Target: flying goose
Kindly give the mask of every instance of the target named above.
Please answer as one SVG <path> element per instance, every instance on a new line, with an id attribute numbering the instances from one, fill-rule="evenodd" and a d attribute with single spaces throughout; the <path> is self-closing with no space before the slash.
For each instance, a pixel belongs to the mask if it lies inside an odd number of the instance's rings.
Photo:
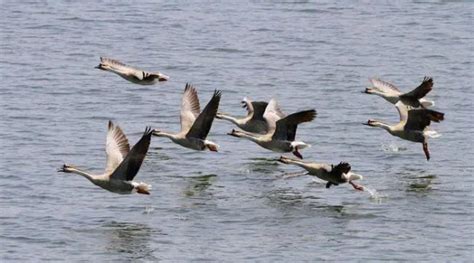
<path id="1" fill-rule="evenodd" d="M 218 145 L 210 141 L 206 140 L 206 138 L 209 132 L 217 112 L 221 96 L 221 91 L 215 90 L 213 96 L 202 112 L 200 110 L 200 105 L 196 89 L 191 84 L 186 84 L 182 100 L 180 117 L 181 123 L 181 130 L 179 133 L 173 134 L 156 130 L 152 131 L 154 136 L 163 137 L 167 137 L 176 143 L 184 147 L 200 151 L 207 149 L 217 152 L 218 150 Z"/>
<path id="2" fill-rule="evenodd" d="M 285 164 L 291 164 L 299 166 L 307 170 L 309 175 L 315 176 L 325 181 L 327 181 L 326 188 L 330 188 L 331 185 L 336 185 L 346 183 L 348 183 L 352 185 L 354 189 L 362 191 L 365 190 L 363 186 L 356 184 L 352 181 L 362 179 L 363 177 L 350 171 L 352 167 L 347 162 L 342 162 L 335 166 L 329 164 L 304 162 L 299 160 L 281 156 L 279 161 Z"/>
<path id="3" fill-rule="evenodd" d="M 169 77 L 159 72 L 149 72 L 138 69 L 124 64 L 116 60 L 102 57 L 100 57 L 101 63 L 97 66 L 95 68 L 103 70 L 112 72 L 118 75 L 127 80 L 136 84 L 147 85 L 152 85 L 160 81 L 168 81 Z"/>
<path id="4" fill-rule="evenodd" d="M 277 152 L 291 152 L 296 156 L 301 159 L 303 158 L 299 150 L 308 147 L 309 145 L 301 141 L 295 141 L 295 137 L 298 124 L 312 121 L 316 116 L 316 111 L 313 109 L 294 113 L 282 118 L 279 117 L 283 116 L 276 102 L 273 98 L 269 103 L 265 111 L 264 116 L 267 120 L 269 125 L 269 133 L 262 135 L 233 129 L 228 135 L 245 138 L 254 142 L 266 149 Z"/>
<path id="5" fill-rule="evenodd" d="M 238 126 L 241 129 L 245 131 L 254 133 L 265 134 L 268 132 L 268 126 L 267 122 L 263 116 L 268 103 L 261 101 L 252 101 L 245 97 L 242 101 L 242 107 L 247 109 L 247 116 L 242 118 L 236 118 L 220 112 L 217 113 L 216 118 L 226 120 L 231 122 Z"/>
<path id="6" fill-rule="evenodd" d="M 368 122 L 363 124 L 374 127 L 379 127 L 384 129 L 394 136 L 400 137 L 400 138 L 414 142 L 419 142 L 423 144 L 423 149 L 427 160 L 430 160 L 430 154 L 428 148 L 428 142 L 427 144 L 428 137 L 435 138 L 441 136 L 437 132 L 428 129 L 428 127 L 432 121 L 437 122 L 444 120 L 444 113 L 428 109 L 411 109 L 401 101 L 398 101 L 395 105 L 399 113 L 400 119 L 399 123 L 392 125 L 387 124 L 380 121 L 372 120 L 368 120 Z"/>
<path id="7" fill-rule="evenodd" d="M 433 82 L 432 78 L 428 77 L 425 77 L 422 83 L 417 87 L 413 90 L 407 93 L 402 94 L 398 88 L 392 84 L 378 79 L 369 79 L 373 86 L 365 89 L 367 90 L 363 91 L 368 94 L 374 94 L 379 96 L 383 98 L 393 104 L 395 104 L 401 99 L 405 104 L 416 108 L 420 107 L 426 108 L 434 105 L 434 101 L 431 101 L 424 98 L 424 96 L 432 90 Z"/>
<path id="8" fill-rule="evenodd" d="M 150 194 L 151 185 L 141 182 L 136 182 L 132 181 L 138 172 L 145 157 L 149 147 L 152 131 L 148 126 L 142 137 L 134 146 L 130 151 L 129 141 L 119 126 L 115 125 L 109 120 L 106 142 L 106 153 L 107 157 L 106 166 L 104 173 L 96 175 L 83 171 L 71 165 L 65 164 L 57 171 L 60 172 L 78 174 L 86 178 L 94 184 L 106 190 L 120 194 L 130 194 L 134 192 L 141 194 Z"/>

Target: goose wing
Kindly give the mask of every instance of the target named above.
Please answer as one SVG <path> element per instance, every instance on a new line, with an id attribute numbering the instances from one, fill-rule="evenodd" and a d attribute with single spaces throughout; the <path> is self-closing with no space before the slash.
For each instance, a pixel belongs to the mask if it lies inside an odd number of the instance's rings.
<path id="1" fill-rule="evenodd" d="M 242 100 L 243 106 L 243 108 L 247 109 L 247 117 L 250 117 L 252 121 L 253 120 L 264 120 L 263 116 L 267 107 L 268 103 L 263 101 L 251 101 L 246 97 Z"/>
<path id="2" fill-rule="evenodd" d="M 269 128 L 268 132 L 271 132 L 275 130 L 277 121 L 278 121 L 286 116 L 285 115 L 281 110 L 276 100 L 275 99 L 271 99 L 268 104 L 264 112 L 263 117 L 267 123 Z"/>
<path id="3" fill-rule="evenodd" d="M 180 118 L 181 126 L 181 132 L 188 132 L 191 127 L 200 113 L 200 105 L 196 89 L 192 85 L 187 83 L 185 87 L 184 93 L 182 99 Z"/>
<path id="4" fill-rule="evenodd" d="M 197 118 L 194 122 L 186 135 L 188 137 L 193 137 L 202 139 L 206 138 L 209 132 L 217 112 L 221 96 L 221 91 L 215 89 L 213 96 L 204 109 Z"/>
<path id="5" fill-rule="evenodd" d="M 111 179 L 129 181 L 133 180 L 135 176 L 138 172 L 140 168 L 148 150 L 150 143 L 152 133 L 152 129 L 148 126 L 140 140 L 136 143 L 125 158 L 115 170 L 110 177 Z"/>
<path id="6" fill-rule="evenodd" d="M 102 65 L 106 65 L 116 72 L 121 74 L 136 78 L 139 80 L 143 80 L 146 76 L 150 74 L 150 73 L 144 71 L 130 66 L 123 63 L 117 60 L 103 57 L 100 57 L 101 63 Z"/>
<path id="7" fill-rule="evenodd" d="M 397 95 L 401 93 L 399 89 L 394 85 L 388 82 L 381 80 L 377 78 L 371 78 L 368 80 L 372 83 L 373 87 L 383 93 L 389 94 L 392 93 L 396 93 Z"/>
<path id="8" fill-rule="evenodd" d="M 331 175 L 339 180 L 340 180 L 343 178 L 343 174 L 347 174 L 351 169 L 351 167 L 349 163 L 344 162 L 340 162 L 338 165 L 334 166 L 332 166 L 332 168 L 330 172 Z"/>
<path id="9" fill-rule="evenodd" d="M 412 130 L 423 131 L 426 127 L 430 125 L 431 121 L 438 122 L 444 120 L 444 113 L 428 109 L 413 109 L 408 111 L 408 116 L 407 121 L 404 127 L 405 130 Z"/>
<path id="10" fill-rule="evenodd" d="M 276 124 L 276 128 L 274 133 L 272 137 L 273 140 L 283 140 L 294 141 L 298 124 L 311 121 L 315 118 L 317 114 L 315 109 L 308 110 L 299 112 L 291 114 L 284 118 L 277 121 Z"/>
<path id="11" fill-rule="evenodd" d="M 401 101 L 399 100 L 395 105 L 398 111 L 400 119 L 400 123 L 402 122 L 406 122 L 408 117 L 409 106 L 408 106 Z"/>
<path id="12" fill-rule="evenodd" d="M 265 120 L 263 116 L 267 107 L 268 103 L 263 101 L 257 101 L 251 103 L 253 107 L 253 114 L 251 119 L 254 120 Z"/>
<path id="13" fill-rule="evenodd" d="M 120 127 L 116 125 L 111 121 L 109 121 L 108 126 L 108 130 L 106 140 L 106 170 L 105 168 L 106 173 L 110 173 L 119 166 L 119 165 L 123 160 L 130 150 L 130 146 L 127 138 Z"/>
<path id="14" fill-rule="evenodd" d="M 418 107 L 421 105 L 419 101 L 419 99 L 423 98 L 428 93 L 432 90 L 433 84 L 433 79 L 430 77 L 425 77 L 422 83 L 417 87 L 413 90 L 407 93 L 400 95 L 400 99 L 404 100 L 404 103 L 414 107 Z"/>

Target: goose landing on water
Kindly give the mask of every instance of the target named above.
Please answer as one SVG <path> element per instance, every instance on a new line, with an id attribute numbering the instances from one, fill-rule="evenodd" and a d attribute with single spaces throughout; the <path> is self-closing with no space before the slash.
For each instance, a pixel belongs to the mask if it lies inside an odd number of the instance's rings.
<path id="1" fill-rule="evenodd" d="M 236 118 L 223 113 L 218 112 L 215 118 L 226 120 L 231 122 L 238 126 L 241 129 L 245 131 L 255 133 L 264 134 L 268 132 L 268 124 L 263 115 L 268 104 L 267 102 L 259 101 L 254 102 L 248 99 L 249 98 L 244 98 L 242 101 L 243 108 L 247 108 L 247 116 L 243 118 Z"/>
<path id="2" fill-rule="evenodd" d="M 212 124 L 217 112 L 221 96 L 221 91 L 215 90 L 213 96 L 202 112 L 200 110 L 200 105 L 196 90 L 192 85 L 186 84 L 184 93 L 182 99 L 181 112 L 180 116 L 181 122 L 181 130 L 178 134 L 173 134 L 156 130 L 152 131 L 154 136 L 162 137 L 166 137 L 170 139 L 175 143 L 187 148 L 200 151 L 207 149 L 216 152 L 218 151 L 218 145 L 210 141 L 206 140 L 206 138 L 211 128 Z"/>
<path id="3" fill-rule="evenodd" d="M 393 104 L 395 104 L 399 101 L 402 100 L 404 104 L 417 108 L 421 106 L 421 107 L 425 108 L 429 107 L 434 106 L 434 102 L 423 98 L 424 96 L 432 90 L 433 82 L 432 78 L 428 77 L 425 77 L 422 83 L 416 88 L 410 92 L 402 94 L 400 90 L 392 84 L 378 79 L 369 79 L 373 86 L 366 89 L 364 93 L 377 95 L 383 98 Z"/>
<path id="4" fill-rule="evenodd" d="M 400 101 L 395 104 L 400 116 L 400 121 L 398 124 L 392 125 L 387 124 L 380 121 L 372 120 L 368 120 L 368 122 L 362 124 L 374 127 L 379 127 L 384 129 L 394 136 L 396 136 L 409 141 L 422 143 L 424 152 L 427 160 L 430 160 L 430 155 L 427 142 L 428 138 L 435 138 L 440 136 L 437 132 L 428 129 L 428 127 L 432 121 L 437 122 L 444 120 L 444 113 L 443 113 L 428 109 L 411 109 Z"/>
<path id="5" fill-rule="evenodd" d="M 134 192 L 141 194 L 150 194 L 151 185 L 140 182 L 139 183 L 132 181 L 139 170 L 148 150 L 151 137 L 152 131 L 148 126 L 142 137 L 131 150 L 127 138 L 119 126 L 115 126 L 110 120 L 109 122 L 106 143 L 106 152 L 107 156 L 106 169 L 104 173 L 99 175 L 94 175 L 84 171 L 80 170 L 73 166 L 65 164 L 57 172 L 72 173 L 78 174 L 86 178 L 94 184 L 106 190 L 120 194 L 130 194 Z"/>
<path id="6" fill-rule="evenodd" d="M 348 183 L 352 185 L 354 189 L 362 191 L 364 190 L 364 187 L 353 182 L 355 180 L 361 180 L 363 177 L 350 171 L 351 169 L 350 164 L 342 162 L 335 166 L 334 165 L 318 163 L 313 163 L 305 162 L 287 157 L 281 156 L 278 161 L 287 164 L 291 164 L 299 166 L 307 170 L 309 175 L 315 176 L 325 181 L 327 181 L 326 188 L 330 188 L 332 184 L 337 186 L 338 184 Z"/>
<path id="7" fill-rule="evenodd" d="M 162 81 L 168 81 L 169 77 L 159 72 L 149 72 L 138 69 L 124 64 L 116 60 L 102 57 L 100 57 L 101 63 L 95 68 L 99 69 L 112 72 L 131 82 L 136 84 L 147 85 L 152 85 Z"/>
<path id="8" fill-rule="evenodd" d="M 291 152 L 300 159 L 304 158 L 298 150 L 308 147 L 309 145 L 300 141 L 295 141 L 297 126 L 302 123 L 312 121 L 316 116 L 316 111 L 313 109 L 299 112 L 291 114 L 283 118 L 280 116 L 284 116 L 278 106 L 275 100 L 273 98 L 269 103 L 265 111 L 264 116 L 267 120 L 269 125 L 269 132 L 263 135 L 242 131 L 232 130 L 228 135 L 245 138 L 254 142 L 266 149 L 276 152 L 284 153 L 287 152 Z"/>

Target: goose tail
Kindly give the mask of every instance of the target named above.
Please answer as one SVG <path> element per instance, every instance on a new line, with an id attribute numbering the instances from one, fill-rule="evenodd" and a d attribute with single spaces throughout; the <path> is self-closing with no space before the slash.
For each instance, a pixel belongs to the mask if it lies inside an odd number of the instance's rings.
<path id="1" fill-rule="evenodd" d="M 140 183 L 136 183 L 134 189 L 137 193 L 142 194 L 150 195 L 151 187 L 151 185 L 141 182 Z"/>

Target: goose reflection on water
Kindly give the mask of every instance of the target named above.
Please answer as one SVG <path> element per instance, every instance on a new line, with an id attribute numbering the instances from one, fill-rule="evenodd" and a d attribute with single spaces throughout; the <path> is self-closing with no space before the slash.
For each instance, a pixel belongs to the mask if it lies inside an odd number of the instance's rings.
<path id="1" fill-rule="evenodd" d="M 108 253 L 119 253 L 125 261 L 132 260 L 152 260 L 150 261 L 158 260 L 153 254 L 153 250 L 150 246 L 152 241 L 152 235 L 157 231 L 150 228 L 147 224 L 138 223 L 122 222 L 112 221 L 103 224 L 100 227 L 101 232 L 103 232 L 106 245 L 105 247 Z"/>
<path id="2" fill-rule="evenodd" d="M 209 175 L 196 176 L 188 178 L 187 177 L 188 183 L 184 191 L 185 196 L 189 197 L 204 194 L 208 188 L 212 185 L 215 180 L 217 176 L 218 175 L 212 174 L 207 174 Z M 212 193 L 206 193 L 210 195 Z"/>

